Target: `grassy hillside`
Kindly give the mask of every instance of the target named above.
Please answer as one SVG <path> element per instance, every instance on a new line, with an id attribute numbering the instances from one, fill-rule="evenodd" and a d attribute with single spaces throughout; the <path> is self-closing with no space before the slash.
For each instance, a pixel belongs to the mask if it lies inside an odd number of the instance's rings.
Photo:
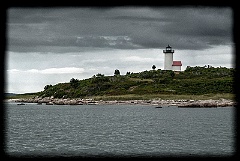
<path id="1" fill-rule="evenodd" d="M 8 99 L 26 99 L 34 97 L 38 95 L 38 93 L 26 93 L 24 94 L 18 94 L 6 95 L 5 98 Z"/>
<path id="2" fill-rule="evenodd" d="M 232 98 L 233 90 L 233 81 L 234 69 L 230 68 L 221 67 L 216 68 L 212 67 L 188 67 L 185 71 L 177 73 L 172 72 L 174 71 L 155 70 L 145 71 L 137 73 L 132 73 L 128 72 L 124 75 L 115 74 L 114 76 L 105 76 L 99 73 L 95 75 L 88 79 L 80 80 L 72 78 L 69 83 L 61 83 L 54 85 L 47 85 L 44 87 L 44 91 L 38 93 L 38 96 L 47 97 L 53 96 L 56 98 L 78 98 L 91 97 L 101 99 L 107 98 L 109 99 L 118 97 L 127 99 L 132 97 L 135 98 L 147 98 L 147 96 L 158 97 L 171 96 L 169 95 L 175 96 L 179 95 L 183 96 L 200 95 L 208 97 L 216 95 L 227 95 Z"/>

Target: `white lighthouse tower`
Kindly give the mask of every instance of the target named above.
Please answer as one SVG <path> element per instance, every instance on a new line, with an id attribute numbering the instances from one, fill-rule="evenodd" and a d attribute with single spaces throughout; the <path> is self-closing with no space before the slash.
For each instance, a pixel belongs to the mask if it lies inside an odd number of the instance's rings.
<path id="1" fill-rule="evenodd" d="M 165 53 L 164 66 L 164 70 L 172 70 L 173 58 L 174 49 L 173 51 L 172 48 L 168 45 L 166 48 L 166 50 L 163 50 L 164 55 Z"/>

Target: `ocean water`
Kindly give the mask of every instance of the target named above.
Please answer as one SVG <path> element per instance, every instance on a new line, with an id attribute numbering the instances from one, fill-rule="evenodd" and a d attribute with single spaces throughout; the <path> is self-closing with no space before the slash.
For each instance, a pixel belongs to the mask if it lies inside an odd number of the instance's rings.
<path id="1" fill-rule="evenodd" d="M 8 156 L 85 156 L 89 157 L 94 156 L 192 156 L 234 156 L 235 150 L 234 107 L 214 108 L 183 108 L 171 107 L 155 108 L 154 106 L 132 105 L 80 105 L 76 106 L 64 105 L 43 105 L 29 104 L 20 106 L 15 103 L 7 103 L 5 116 L 6 120 L 5 139 L 5 151 Z"/>

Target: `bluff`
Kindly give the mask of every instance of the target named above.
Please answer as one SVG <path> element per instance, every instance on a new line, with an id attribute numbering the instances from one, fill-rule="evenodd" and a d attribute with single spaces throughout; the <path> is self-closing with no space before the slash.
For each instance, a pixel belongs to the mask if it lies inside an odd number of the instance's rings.
<path id="1" fill-rule="evenodd" d="M 94 96 L 112 96 L 132 94 L 138 95 L 155 94 L 165 94 L 188 95 L 218 94 L 221 93 L 234 93 L 233 89 L 234 77 L 235 69 L 231 68 L 221 67 L 216 68 L 207 66 L 201 67 L 197 66 L 195 67 L 187 67 L 185 71 L 180 72 L 176 72 L 158 69 L 159 70 L 154 70 L 144 71 L 137 73 L 132 73 L 128 72 L 124 75 L 120 75 L 120 72 L 116 73 L 112 76 L 107 76 L 99 73 L 87 79 L 80 80 L 73 78 L 69 82 L 65 83 L 59 83 L 55 85 L 46 85 L 43 91 L 36 93 L 40 97 L 44 97 L 65 98 L 84 98 Z"/>

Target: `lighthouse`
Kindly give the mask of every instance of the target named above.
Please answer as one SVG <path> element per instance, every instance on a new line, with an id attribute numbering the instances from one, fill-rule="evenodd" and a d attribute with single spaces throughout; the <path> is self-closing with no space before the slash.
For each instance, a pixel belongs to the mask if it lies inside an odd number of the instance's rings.
<path id="1" fill-rule="evenodd" d="M 165 53 L 164 62 L 164 70 L 172 70 L 173 58 L 174 49 L 173 51 L 172 48 L 168 45 L 166 48 L 166 50 L 163 50 L 164 55 Z"/>
<path id="2" fill-rule="evenodd" d="M 173 56 L 174 50 L 172 50 L 172 47 L 168 45 L 166 48 L 166 50 L 163 50 L 164 55 L 165 53 L 164 60 L 164 70 L 170 70 L 177 71 L 181 71 L 181 67 L 182 65 L 181 61 L 173 61 Z"/>

